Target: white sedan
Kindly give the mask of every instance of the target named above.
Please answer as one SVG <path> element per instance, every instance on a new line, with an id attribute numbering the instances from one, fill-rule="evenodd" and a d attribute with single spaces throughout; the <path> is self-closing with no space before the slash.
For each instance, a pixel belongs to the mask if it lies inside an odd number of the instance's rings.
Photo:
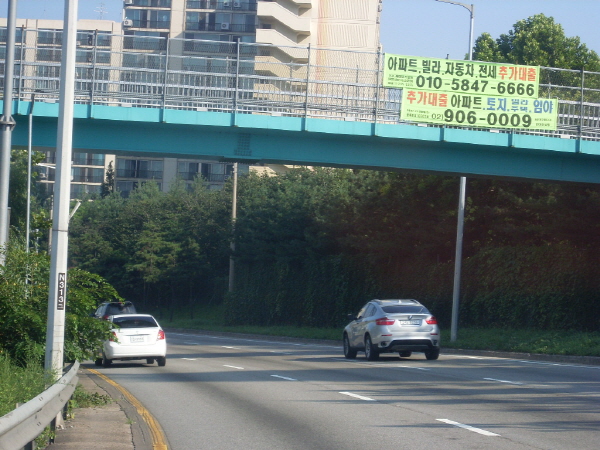
<path id="1" fill-rule="evenodd" d="M 165 333 L 153 316 L 146 314 L 126 314 L 109 316 L 108 320 L 114 324 L 111 338 L 103 343 L 102 358 L 96 359 L 95 365 L 109 367 L 115 359 L 124 361 L 145 359 L 147 364 L 153 364 L 155 360 L 159 366 L 166 366 L 166 351 L 167 347 Z"/>

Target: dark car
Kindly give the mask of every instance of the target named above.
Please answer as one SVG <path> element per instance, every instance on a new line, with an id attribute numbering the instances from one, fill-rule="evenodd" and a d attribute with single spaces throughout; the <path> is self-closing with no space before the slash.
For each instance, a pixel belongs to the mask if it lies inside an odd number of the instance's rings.
<path id="1" fill-rule="evenodd" d="M 95 317 L 101 319 L 107 320 L 110 316 L 114 315 L 127 314 L 136 314 L 137 312 L 135 307 L 132 302 L 128 301 L 123 302 L 105 302 L 100 305 L 99 306 L 93 315 Z"/>

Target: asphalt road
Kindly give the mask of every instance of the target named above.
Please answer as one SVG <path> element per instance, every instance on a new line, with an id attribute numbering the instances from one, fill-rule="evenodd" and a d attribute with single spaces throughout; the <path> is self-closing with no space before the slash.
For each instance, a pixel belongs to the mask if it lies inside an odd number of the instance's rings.
<path id="1" fill-rule="evenodd" d="M 171 450 L 204 449 L 359 449 L 395 448 L 415 450 L 438 448 L 445 450 L 500 449 L 597 449 L 600 441 L 600 366 L 446 354 L 436 361 L 428 361 L 419 352 L 407 359 L 383 355 L 379 362 L 367 362 L 361 352 L 356 360 L 344 360 L 341 347 L 279 341 L 275 338 L 253 339 L 199 335 L 169 332 L 167 367 L 148 366 L 139 362 L 114 362 L 111 368 L 96 368 L 124 387 L 146 407 L 162 427 Z"/>

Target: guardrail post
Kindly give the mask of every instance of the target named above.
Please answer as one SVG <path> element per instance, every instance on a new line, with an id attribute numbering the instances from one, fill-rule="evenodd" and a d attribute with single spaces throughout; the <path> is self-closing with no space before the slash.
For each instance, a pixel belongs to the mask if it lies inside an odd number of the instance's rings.
<path id="1" fill-rule="evenodd" d="M 19 72 L 19 76 L 18 95 L 18 99 L 21 100 L 22 89 L 23 81 L 23 73 L 24 51 L 24 38 L 26 30 L 24 25 L 22 25 L 21 28 L 21 47 L 20 51 Z"/>
<path id="2" fill-rule="evenodd" d="M 382 49 L 380 45 L 378 52 L 378 59 L 376 79 L 376 85 L 375 89 L 376 89 L 375 101 L 374 120 L 373 122 L 376 126 L 378 119 L 378 115 L 380 95 L 380 91 L 382 83 Z"/>
<path id="3" fill-rule="evenodd" d="M 90 94 L 90 107 L 93 106 L 94 101 L 95 83 L 96 68 L 97 56 L 97 46 L 98 30 L 95 30 L 94 32 L 92 44 L 93 46 L 92 69 L 91 85 Z"/>
<path id="4" fill-rule="evenodd" d="M 165 65 L 164 76 L 163 87 L 162 106 L 163 111 L 166 107 L 166 103 L 167 83 L 168 74 L 169 58 L 170 38 L 166 37 L 165 36 L 166 44 Z"/>
<path id="5" fill-rule="evenodd" d="M 304 116 L 305 120 L 306 121 L 308 114 L 308 110 L 309 88 L 310 78 L 311 56 L 311 45 L 309 42 L 308 47 L 307 69 L 306 81 L 305 102 L 305 112 Z"/>
<path id="6" fill-rule="evenodd" d="M 239 92 L 239 79 L 240 71 L 239 73 L 240 61 L 240 41 L 239 39 L 236 43 L 236 65 L 235 84 L 234 109 L 234 113 L 237 113 L 237 104 Z"/>
<path id="7" fill-rule="evenodd" d="M 580 109 L 580 117 L 578 133 L 578 139 L 581 140 L 582 134 L 583 125 L 584 109 L 584 88 L 585 72 L 583 67 L 582 66 L 581 73 L 581 88 Z"/>

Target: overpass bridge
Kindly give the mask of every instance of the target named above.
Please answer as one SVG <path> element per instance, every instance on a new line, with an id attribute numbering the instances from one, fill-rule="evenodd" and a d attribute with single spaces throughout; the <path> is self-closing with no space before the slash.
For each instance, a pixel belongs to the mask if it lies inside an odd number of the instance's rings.
<path id="1" fill-rule="evenodd" d="M 600 74 L 549 68 L 541 68 L 540 97 L 560 99 L 557 131 L 447 127 L 412 123 L 400 120 L 401 91 L 382 87 L 383 54 L 295 47 L 284 49 L 263 44 L 223 43 L 179 39 L 139 38 L 110 35 L 78 41 L 78 53 L 73 151 L 166 157 L 197 158 L 258 164 L 269 163 L 363 168 L 384 170 L 595 183 L 600 182 Z M 28 115 L 33 117 L 33 147 L 44 151 L 56 146 L 60 59 L 54 52 L 50 60 L 23 36 L 16 52 L 13 116 L 17 123 L 12 140 L 14 146 L 28 146 Z"/>

